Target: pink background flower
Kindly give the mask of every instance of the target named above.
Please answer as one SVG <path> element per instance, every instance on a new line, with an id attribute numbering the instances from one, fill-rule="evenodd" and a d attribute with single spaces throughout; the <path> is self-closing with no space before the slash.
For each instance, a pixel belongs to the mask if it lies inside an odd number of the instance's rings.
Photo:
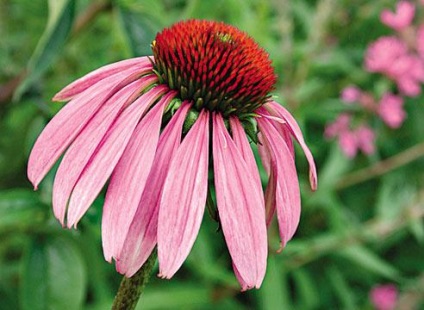
<path id="1" fill-rule="evenodd" d="M 352 86 L 352 85 L 343 89 L 341 93 L 341 98 L 344 102 L 348 103 L 352 103 L 358 101 L 361 95 L 361 93 L 360 89 L 355 86 Z"/>
<path id="2" fill-rule="evenodd" d="M 365 66 L 368 71 L 373 72 L 381 72 L 383 73 L 390 69 L 392 65 L 399 57 L 404 56 L 407 52 L 407 47 L 405 43 L 396 37 L 392 36 L 386 36 L 380 38 L 368 46 L 365 56 Z"/>
<path id="3" fill-rule="evenodd" d="M 358 148 L 365 154 L 369 155 L 374 153 L 375 151 L 375 134 L 373 130 L 369 127 L 365 125 L 362 125 L 356 129 L 355 133 L 356 135 Z"/>
<path id="4" fill-rule="evenodd" d="M 381 99 L 378 109 L 378 113 L 381 118 L 388 126 L 392 128 L 396 128 L 400 127 L 405 119 L 406 115 L 405 111 L 403 110 L 403 106 L 404 102 L 402 97 L 394 95 L 390 93 L 386 93 Z"/>
<path id="5" fill-rule="evenodd" d="M 415 6 L 411 2 L 407 1 L 401 1 L 397 3 L 397 4 L 395 13 L 388 10 L 383 10 L 380 16 L 381 21 L 388 26 L 398 31 L 402 30 L 410 25 L 414 17 L 415 11 Z"/>
<path id="6" fill-rule="evenodd" d="M 392 284 L 388 284 L 386 285 L 382 285 L 376 286 L 371 290 L 370 294 L 370 298 L 372 303 L 377 310 L 391 310 L 395 309 L 396 304 L 398 296 L 398 292 L 396 286 Z"/>

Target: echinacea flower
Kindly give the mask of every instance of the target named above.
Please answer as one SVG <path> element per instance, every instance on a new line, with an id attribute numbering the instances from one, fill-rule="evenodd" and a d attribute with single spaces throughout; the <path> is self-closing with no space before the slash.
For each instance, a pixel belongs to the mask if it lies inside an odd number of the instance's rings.
<path id="1" fill-rule="evenodd" d="M 267 254 L 267 224 L 275 212 L 278 218 L 282 247 L 291 239 L 298 225 L 300 213 L 300 194 L 294 159 L 293 137 L 301 145 L 309 162 L 311 187 L 316 190 L 317 179 L 314 161 L 295 120 L 287 110 L 271 99 L 269 92 L 273 89 L 276 77 L 267 53 L 256 44 L 248 35 L 229 25 L 210 21 L 189 20 L 177 23 L 157 34 L 152 44 L 153 56 L 130 59 L 111 64 L 94 71 L 67 86 L 53 98 L 57 101 L 69 101 L 44 129 L 35 144 L 29 159 L 28 176 L 35 188 L 58 159 L 64 153 L 54 181 L 53 196 L 53 210 L 60 223 L 74 228 L 109 179 L 103 212 L 102 225 L 102 238 L 104 254 L 107 261 L 116 260 L 117 270 L 130 278 L 142 265 L 157 246 L 160 277 L 171 278 L 187 258 L 197 236 L 204 212 L 207 196 L 214 192 L 221 226 L 233 264 L 234 271 L 243 289 L 259 287 L 265 274 Z M 258 145 L 262 161 L 270 177 L 264 194 L 249 140 Z M 208 182 L 208 174 L 213 175 L 214 182 Z"/>

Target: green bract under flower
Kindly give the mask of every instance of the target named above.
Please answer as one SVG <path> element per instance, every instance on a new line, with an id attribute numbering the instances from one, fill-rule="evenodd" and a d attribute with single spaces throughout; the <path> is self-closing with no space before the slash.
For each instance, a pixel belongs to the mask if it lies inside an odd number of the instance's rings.
<path id="1" fill-rule="evenodd" d="M 235 115 L 240 116 L 251 113 L 264 104 L 269 98 L 269 93 L 274 87 L 276 77 L 268 55 L 255 41 L 246 34 L 234 27 L 221 23 L 209 21 L 190 20 L 175 24 L 159 33 L 152 44 L 152 48 L 155 60 L 155 70 L 161 82 L 178 91 L 180 99 L 193 101 L 197 111 L 205 108 L 211 111 L 220 111 L 224 116 Z"/>

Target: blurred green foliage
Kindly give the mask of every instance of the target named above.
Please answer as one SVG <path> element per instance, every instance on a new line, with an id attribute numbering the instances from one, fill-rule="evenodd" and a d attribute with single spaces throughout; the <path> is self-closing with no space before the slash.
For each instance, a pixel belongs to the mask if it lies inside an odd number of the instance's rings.
<path id="1" fill-rule="evenodd" d="M 267 274 L 261 289 L 241 293 L 232 271 L 230 259 L 221 234 L 216 232 L 217 224 L 206 215 L 194 248 L 182 268 L 171 281 L 161 280 L 153 276 L 138 307 L 147 309 L 372 309 L 367 295 L 373 285 L 390 282 L 398 285 L 401 295 L 399 302 L 423 310 L 424 288 L 424 189 L 423 185 L 424 157 L 424 120 L 423 97 L 407 100 L 408 119 L 400 130 L 390 130 L 378 124 L 377 153 L 369 157 L 361 155 L 353 160 L 345 158 L 334 143 L 323 139 L 324 126 L 343 109 L 338 97 L 341 89 L 352 82 L 371 92 L 380 93 L 392 85 L 382 77 L 366 73 L 362 66 L 363 54 L 367 44 L 389 31 L 378 21 L 381 10 L 392 5 L 392 1 L 339 0 L 222 0 L 212 1 L 190 0 L 94 0 L 60 0 L 56 1 L 0 0 L 0 301 L 0 309 L 108 309 L 121 279 L 112 266 L 103 260 L 100 236 L 102 197 L 98 198 L 76 230 L 63 230 L 52 215 L 50 198 L 54 171 L 49 174 L 35 193 L 26 179 L 26 162 L 31 146 L 47 121 L 60 109 L 60 105 L 49 102 L 55 93 L 73 80 L 102 65 L 133 56 L 150 54 L 150 44 L 156 32 L 178 20 L 190 18 L 222 20 L 248 32 L 269 52 L 279 77 L 276 94 L 297 117 L 318 164 L 320 181 L 319 190 L 314 194 L 308 189 L 306 160 L 300 155 L 296 160 L 301 180 L 303 213 L 298 233 L 281 254 L 276 254 L 279 244 L 276 222 L 269 229 L 270 247 Z"/>

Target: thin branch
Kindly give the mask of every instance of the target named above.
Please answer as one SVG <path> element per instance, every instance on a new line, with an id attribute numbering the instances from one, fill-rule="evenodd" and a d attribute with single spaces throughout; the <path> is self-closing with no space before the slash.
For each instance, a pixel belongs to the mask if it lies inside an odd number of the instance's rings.
<path id="1" fill-rule="evenodd" d="M 406 227 L 416 220 L 424 218 L 424 191 L 421 191 L 417 196 L 416 200 L 412 204 L 405 206 L 403 214 L 394 220 L 371 220 L 364 224 L 361 229 L 356 229 L 339 236 L 327 235 L 326 242 L 322 242 L 322 237 L 318 237 L 309 241 L 305 247 L 307 250 L 291 253 L 287 253 L 287 257 L 284 261 L 285 266 L 291 269 L 296 269 L 325 255 L 339 250 L 344 248 L 364 242 L 371 242 L 387 238 L 394 233 Z"/>
<path id="2" fill-rule="evenodd" d="M 154 250 L 142 267 L 132 277 L 128 278 L 124 276 L 122 280 L 114 301 L 112 306 L 112 310 L 134 310 L 148 282 L 157 258 L 157 254 L 156 250 Z"/>
<path id="3" fill-rule="evenodd" d="M 13 94 L 17 88 L 24 79 L 26 76 L 26 70 L 23 70 L 21 73 L 16 76 L 0 86 L 0 104 L 6 103 L 9 102 L 13 95 Z"/>
<path id="4" fill-rule="evenodd" d="M 98 15 L 103 12 L 111 9 L 112 5 L 110 1 L 98 1 L 100 2 L 95 2 L 88 6 L 87 9 L 78 16 L 73 26 L 73 28 L 71 34 L 73 36 L 77 35 L 79 33 L 86 27 L 94 20 L 95 20 Z"/>
<path id="5" fill-rule="evenodd" d="M 424 157 L 424 142 L 412 147 L 394 156 L 382 161 L 377 163 L 372 166 L 359 170 L 348 175 L 340 180 L 336 185 L 335 189 L 342 189 L 377 177 L 398 168 L 418 159 Z"/>

